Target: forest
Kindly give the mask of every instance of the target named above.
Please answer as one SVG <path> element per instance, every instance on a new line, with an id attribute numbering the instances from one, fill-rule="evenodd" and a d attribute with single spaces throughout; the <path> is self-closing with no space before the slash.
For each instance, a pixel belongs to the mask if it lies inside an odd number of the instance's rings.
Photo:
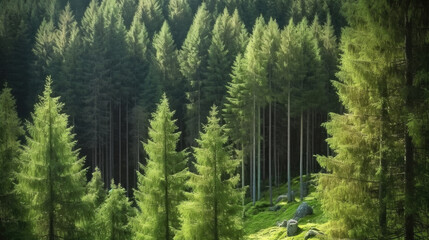
<path id="1" fill-rule="evenodd" d="M 424 0 L 0 0 L 0 239 L 156 240 L 325 239 L 429 239 L 429 1 Z"/>

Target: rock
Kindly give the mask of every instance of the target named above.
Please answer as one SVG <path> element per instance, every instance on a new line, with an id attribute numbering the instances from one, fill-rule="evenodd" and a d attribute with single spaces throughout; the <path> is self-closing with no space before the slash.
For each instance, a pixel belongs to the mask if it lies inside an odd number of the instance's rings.
<path id="1" fill-rule="evenodd" d="M 287 201 L 288 197 L 287 199 L 287 195 L 279 195 L 276 201 L 276 203 L 283 201 Z"/>
<path id="2" fill-rule="evenodd" d="M 312 229 L 309 230 L 306 234 L 304 238 L 306 240 L 310 238 L 314 237 L 318 235 L 323 235 L 323 233 L 316 230 L 312 228 Z"/>
<path id="3" fill-rule="evenodd" d="M 289 221 L 285 220 L 283 221 L 277 222 L 277 226 L 280 227 L 285 227 L 286 229 L 287 225 L 287 222 Z"/>
<path id="4" fill-rule="evenodd" d="M 292 236 L 296 235 L 296 234 L 298 230 L 298 222 L 296 221 L 297 220 L 291 219 L 287 221 L 287 236 Z"/>
<path id="5" fill-rule="evenodd" d="M 311 206 L 309 206 L 306 202 L 302 202 L 297 209 L 293 218 L 293 219 L 298 220 L 308 215 L 309 215 L 313 214 L 313 210 Z"/>
<path id="6" fill-rule="evenodd" d="M 280 207 L 282 206 L 277 205 L 273 205 L 275 206 L 269 207 L 270 212 L 271 211 L 277 211 L 282 208 Z"/>
<path id="7" fill-rule="evenodd" d="M 290 202 L 294 200 L 294 193 L 295 192 L 291 191 L 291 197 L 290 201 L 287 194 L 279 195 L 277 199 L 276 198 L 276 203 L 283 201 L 285 201 Z"/>

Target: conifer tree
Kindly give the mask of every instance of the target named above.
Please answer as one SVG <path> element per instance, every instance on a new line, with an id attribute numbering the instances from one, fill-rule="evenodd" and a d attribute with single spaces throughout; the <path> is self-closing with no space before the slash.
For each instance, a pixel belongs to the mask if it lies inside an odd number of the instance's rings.
<path id="1" fill-rule="evenodd" d="M 95 239 L 97 235 L 97 228 L 99 227 L 97 224 L 96 214 L 100 207 L 103 203 L 107 197 L 107 193 L 104 188 L 104 182 L 101 176 L 101 173 L 98 167 L 96 167 L 94 173 L 93 171 L 91 180 L 87 183 L 86 188 L 86 193 L 83 198 L 85 204 L 86 218 L 79 224 L 82 229 L 82 234 L 80 238 L 85 239 Z"/>
<path id="2" fill-rule="evenodd" d="M 140 17 L 141 18 L 143 23 L 147 26 L 148 34 L 149 32 L 149 37 L 152 38 L 156 32 L 158 32 L 162 26 L 162 25 L 165 20 L 163 14 L 162 5 L 160 5 L 160 0 L 140 0 L 138 6 L 136 13 L 136 15 Z"/>
<path id="3" fill-rule="evenodd" d="M 242 197 L 241 192 L 236 188 L 239 181 L 239 175 L 235 173 L 240 161 L 232 159 L 230 150 L 227 146 L 227 137 L 224 131 L 224 127 L 220 125 L 220 120 L 217 116 L 218 114 L 217 109 L 214 105 L 208 118 L 208 123 L 203 128 L 198 143 L 198 147 L 194 148 L 196 161 L 195 165 L 197 173 L 189 173 L 190 177 L 186 184 L 193 190 L 188 194 L 188 200 L 182 203 L 179 208 L 181 215 L 182 227 L 175 239 L 207 239 L 211 240 L 226 239 L 242 239 L 243 229 L 242 225 L 240 201 Z"/>
<path id="4" fill-rule="evenodd" d="M 178 59 L 178 52 L 167 21 L 165 21 L 160 31 L 155 35 L 152 43 L 153 49 L 150 70 L 148 77 L 152 81 L 158 82 L 160 90 L 166 94 L 166 96 L 172 99 L 171 104 L 172 108 L 176 110 L 175 114 L 177 118 L 182 119 L 183 113 L 184 115 L 183 103 L 185 99 L 183 78 L 180 73 Z M 179 129 L 183 128 L 179 122 Z"/>
<path id="5" fill-rule="evenodd" d="M 28 218 L 32 225 L 34 234 L 39 238 L 55 239 L 60 238 L 73 238 L 76 234 L 76 222 L 82 218 L 83 203 L 82 198 L 84 194 L 85 172 L 83 168 L 83 158 L 78 157 L 79 152 L 75 148 L 74 136 L 71 132 L 72 128 L 68 126 L 67 115 L 62 113 L 63 106 L 58 97 L 52 97 L 51 78 L 47 77 L 44 93 L 40 98 L 40 102 L 36 104 L 32 123 L 28 123 L 27 128 L 29 133 L 26 146 L 21 157 L 23 163 L 18 176 L 17 190 L 24 200 L 29 211 Z"/>
<path id="6" fill-rule="evenodd" d="M 276 99 L 276 95 L 280 92 L 275 90 L 277 88 L 272 86 L 276 83 L 279 76 L 278 77 L 276 69 L 277 59 L 277 52 L 279 51 L 280 39 L 280 32 L 279 27 L 276 21 L 271 18 L 267 25 L 267 27 L 263 36 L 262 49 L 262 54 L 265 61 L 265 65 L 264 66 L 266 70 L 265 82 L 266 82 L 268 89 L 265 99 L 269 104 L 268 108 L 268 121 L 269 119 L 268 128 L 268 148 L 269 176 L 269 180 L 270 204 L 272 204 L 272 143 L 272 139 L 271 135 L 272 131 L 272 102 Z"/>
<path id="7" fill-rule="evenodd" d="M 278 54 L 278 60 L 277 69 L 279 76 L 281 76 L 278 80 L 278 84 L 286 94 L 280 96 L 287 96 L 287 99 L 281 97 L 279 101 L 287 104 L 287 161 L 288 197 L 288 201 L 293 201 L 291 186 L 291 164 L 290 154 L 291 150 L 290 145 L 290 133 L 291 101 L 291 94 L 294 80 L 294 76 L 299 75 L 294 73 L 299 70 L 297 58 L 299 58 L 300 51 L 299 44 L 295 39 L 298 39 L 298 36 L 296 28 L 292 20 L 290 20 L 289 23 L 281 33 L 281 37 L 280 48 Z"/>
<path id="8" fill-rule="evenodd" d="M 168 4 L 168 17 L 169 23 L 172 29 L 172 34 L 176 43 L 178 47 L 181 47 L 184 40 L 185 39 L 192 21 L 192 11 L 189 5 L 189 0 L 170 0 Z"/>
<path id="9" fill-rule="evenodd" d="M 140 210 L 132 222 L 134 239 L 173 239 L 176 231 L 179 227 L 179 218 L 178 205 L 184 198 L 184 187 L 186 163 L 186 152 L 176 150 L 180 134 L 173 118 L 174 112 L 170 110 L 166 95 L 164 94 L 150 123 L 148 142 L 144 144 L 144 148 L 148 157 L 146 166 L 142 167 L 144 174 L 137 172 L 138 178 L 137 190 L 134 193 L 137 205 Z"/>
<path id="10" fill-rule="evenodd" d="M 248 35 L 243 23 L 241 23 L 238 15 L 238 11 L 235 11 L 233 15 L 230 15 L 227 9 L 225 8 L 223 13 L 217 17 L 211 36 L 212 37 L 210 46 L 208 50 L 208 65 L 207 67 L 206 78 L 202 87 L 202 109 L 203 117 L 207 115 L 210 107 L 214 104 L 219 106 L 223 105 L 226 91 L 226 83 L 230 81 L 230 75 L 232 64 L 238 53 L 243 53 L 247 44 Z"/>
<path id="11" fill-rule="evenodd" d="M 131 230 L 129 224 L 129 220 L 133 217 L 135 212 L 131 205 L 131 203 L 126 196 L 126 190 L 119 185 L 115 185 L 112 181 L 110 190 L 106 200 L 100 207 L 97 211 L 96 216 L 96 234 L 95 239 L 98 240 L 110 239 L 115 240 L 126 240 L 131 239 Z"/>
<path id="12" fill-rule="evenodd" d="M 198 134 L 203 117 L 201 110 L 201 91 L 202 83 L 207 66 L 208 49 L 210 45 L 210 38 L 212 18 L 206 7 L 206 3 L 202 3 L 194 17 L 193 22 L 189 30 L 178 57 L 180 66 L 180 70 L 186 81 L 186 97 L 189 103 L 186 108 L 186 126 L 187 144 L 192 145 Z"/>
<path id="13" fill-rule="evenodd" d="M 21 223 L 24 219 L 23 216 L 22 207 L 19 203 L 18 197 L 14 191 L 14 185 L 16 182 L 15 172 L 20 168 L 19 160 L 20 148 L 21 145 L 19 139 L 24 133 L 20 120 L 17 115 L 15 100 L 11 93 L 11 89 L 5 83 L 0 95 L 0 238 L 9 239 L 21 239 L 20 235 L 25 238 L 26 233 L 24 232 L 30 229 L 19 229 Z"/>
<path id="14" fill-rule="evenodd" d="M 344 29 L 341 42 L 341 61 L 340 70 L 337 76 L 339 80 L 333 82 L 339 97 L 345 108 L 346 114 L 330 114 L 330 120 L 325 125 L 330 137 L 327 141 L 334 152 L 334 156 L 319 157 L 318 161 L 333 174 L 319 178 L 319 189 L 322 194 L 322 206 L 329 216 L 336 220 L 331 222 L 330 233 L 335 237 L 368 238 L 374 236 L 380 239 L 385 239 L 402 230 L 400 225 L 409 223 L 400 221 L 402 214 L 388 209 L 405 203 L 405 210 L 408 195 L 405 193 L 404 202 L 394 196 L 405 188 L 403 179 L 394 176 L 401 175 L 404 163 L 402 157 L 407 154 L 404 145 L 404 133 L 402 116 L 404 109 L 404 95 L 392 94 L 406 87 L 404 79 L 404 68 L 397 63 L 398 59 L 404 58 L 403 42 L 403 32 L 397 30 L 393 23 L 403 23 L 404 12 L 402 7 L 386 2 L 378 2 L 373 4 L 367 1 L 359 1 L 349 6 L 348 19 L 351 26 Z M 372 216 L 364 220 L 361 216 Z"/>

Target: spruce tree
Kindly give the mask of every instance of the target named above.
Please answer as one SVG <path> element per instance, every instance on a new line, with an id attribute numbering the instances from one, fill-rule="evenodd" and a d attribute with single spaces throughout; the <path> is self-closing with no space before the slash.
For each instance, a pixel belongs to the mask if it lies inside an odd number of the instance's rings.
<path id="1" fill-rule="evenodd" d="M 104 183 L 99 169 L 95 167 L 95 171 L 92 174 L 91 180 L 87 183 L 86 188 L 86 192 L 83 198 L 84 204 L 85 202 L 86 219 L 79 224 L 82 229 L 82 234 L 81 239 L 95 239 L 97 235 L 97 227 L 98 229 L 97 223 L 96 214 L 100 207 L 103 203 L 107 197 L 107 193 L 104 187 Z"/>
<path id="2" fill-rule="evenodd" d="M 105 201 L 100 207 L 97 211 L 96 216 L 96 227 L 95 229 L 96 235 L 94 239 L 99 240 L 109 239 L 116 240 L 126 240 L 131 239 L 131 230 L 129 224 L 129 220 L 133 217 L 135 213 L 133 207 L 132 209 L 131 203 L 126 196 L 126 190 L 119 185 L 121 184 L 115 185 L 112 180 L 111 188 L 107 197 Z"/>
<path id="3" fill-rule="evenodd" d="M 210 46 L 208 50 L 208 65 L 207 67 L 206 78 L 202 86 L 202 109 L 203 117 L 207 115 L 210 107 L 214 104 L 219 106 L 223 105 L 226 92 L 226 83 L 230 81 L 230 74 L 233 62 L 238 53 L 243 53 L 247 44 L 248 35 L 246 30 L 238 15 L 238 11 L 234 11 L 234 15 L 230 15 L 225 7 L 223 14 L 219 15 L 216 21 L 211 35 L 212 37 Z"/>
<path id="4" fill-rule="evenodd" d="M 163 14 L 162 5 L 160 4 L 161 0 L 140 0 L 137 7 L 136 16 L 139 16 L 142 20 L 142 22 L 146 25 L 148 29 L 149 37 L 151 38 L 154 36 L 155 32 L 158 32 L 162 26 L 162 25 L 165 20 Z"/>
<path id="5" fill-rule="evenodd" d="M 184 198 L 184 187 L 186 163 L 186 152 L 176 150 L 180 134 L 173 118 L 174 112 L 170 110 L 166 95 L 164 94 L 150 123 L 148 142 L 144 144 L 144 148 L 148 157 L 146 166 L 142 167 L 143 173 L 137 172 L 138 178 L 137 189 L 134 194 L 139 211 L 137 215 L 132 221 L 134 239 L 173 239 L 176 231 L 179 227 L 179 218 L 178 205 Z"/>
<path id="6" fill-rule="evenodd" d="M 148 74 L 149 81 L 156 81 L 159 85 L 159 89 L 167 95 L 171 99 L 171 107 L 176 110 L 175 115 L 178 119 L 183 119 L 184 111 L 182 103 L 185 101 L 183 78 L 180 73 L 178 59 L 178 52 L 167 21 L 165 21 L 161 29 L 154 37 L 152 44 L 153 45 L 151 63 L 149 75 Z M 179 121 L 179 129 L 183 128 Z"/>
<path id="7" fill-rule="evenodd" d="M 11 89 L 5 83 L 0 95 L 0 238 L 9 239 L 21 239 L 20 235 L 25 238 L 27 229 L 20 229 L 20 225 L 23 226 L 23 212 L 17 195 L 14 191 L 14 186 L 17 182 L 15 172 L 19 169 L 20 165 L 19 158 L 21 145 L 19 139 L 24 133 L 24 132 L 21 126 L 21 122 L 17 115 L 15 100 L 11 93 Z"/>
<path id="8" fill-rule="evenodd" d="M 168 17 L 169 23 L 172 29 L 172 34 L 176 43 L 178 47 L 181 47 L 183 42 L 185 39 L 192 21 L 192 11 L 189 5 L 189 0 L 170 0 L 168 4 Z"/>
<path id="9" fill-rule="evenodd" d="M 84 206 L 82 199 L 85 189 L 85 171 L 83 167 L 84 158 L 78 157 L 79 151 L 75 147 L 74 136 L 71 132 L 72 128 L 68 126 L 67 115 L 62 112 L 63 106 L 58 97 L 53 97 L 51 87 L 52 82 L 49 76 L 46 81 L 45 89 L 39 103 L 35 104 L 35 110 L 32 116 L 33 122 L 27 124 L 28 133 L 27 144 L 21 156 L 22 166 L 18 175 L 17 191 L 22 196 L 29 211 L 28 218 L 32 225 L 34 234 L 39 238 L 55 239 L 62 238 L 73 238 L 76 234 L 76 224 L 82 217 Z"/>
<path id="10" fill-rule="evenodd" d="M 182 203 L 179 208 L 181 215 L 182 227 L 175 239 L 207 239 L 211 240 L 226 239 L 242 239 L 243 229 L 241 215 L 241 209 L 240 202 L 242 198 L 242 192 L 236 188 L 239 181 L 239 176 L 236 172 L 237 167 L 240 163 L 240 161 L 233 159 L 229 148 L 226 144 L 228 140 L 224 131 L 224 127 L 220 125 L 220 120 L 217 116 L 218 114 L 217 109 L 214 105 L 208 118 L 208 123 L 203 128 L 198 141 L 198 147 L 194 148 L 196 173 L 189 173 L 190 177 L 186 184 L 193 190 L 187 194 L 188 200 Z"/>
<path id="11" fill-rule="evenodd" d="M 194 17 L 193 22 L 189 30 L 178 57 L 180 66 L 180 70 L 184 77 L 186 82 L 186 97 L 189 102 L 186 107 L 186 128 L 187 144 L 192 145 L 197 136 L 203 118 L 201 108 L 201 92 L 202 84 L 207 66 L 207 59 L 208 49 L 210 45 L 210 38 L 212 18 L 206 7 L 206 3 L 202 3 Z"/>

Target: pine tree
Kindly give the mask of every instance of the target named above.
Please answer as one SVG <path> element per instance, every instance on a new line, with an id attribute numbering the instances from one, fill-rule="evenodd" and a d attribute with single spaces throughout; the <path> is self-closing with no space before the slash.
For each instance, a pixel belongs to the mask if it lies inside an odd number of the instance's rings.
<path id="1" fill-rule="evenodd" d="M 170 0 L 168 4 L 168 16 L 169 24 L 172 29 L 172 34 L 176 43 L 178 47 L 181 47 L 183 42 L 185 39 L 190 26 L 192 22 L 192 11 L 189 5 L 189 0 Z"/>
<path id="2" fill-rule="evenodd" d="M 210 38 L 212 19 L 210 14 L 207 10 L 205 3 L 202 3 L 194 17 L 193 21 L 178 57 L 181 72 L 186 80 L 186 97 L 189 103 L 186 109 L 186 128 L 187 144 L 192 145 L 198 134 L 202 120 L 201 103 L 201 91 L 202 83 L 207 66 L 207 51 L 210 45 Z"/>
<path id="3" fill-rule="evenodd" d="M 160 0 L 140 0 L 138 6 L 136 13 L 136 16 L 139 16 L 142 20 L 143 23 L 147 26 L 150 39 L 157 32 L 160 30 L 165 19 L 164 19 L 162 7 L 160 4 Z"/>
<path id="4" fill-rule="evenodd" d="M 34 234 L 38 237 L 45 237 L 49 239 L 56 239 L 60 237 L 71 238 L 76 235 L 76 223 L 82 216 L 83 203 L 82 198 L 84 194 L 85 172 L 83 165 L 84 159 L 78 157 L 79 151 L 74 149 L 76 143 L 73 139 L 72 128 L 68 126 L 66 114 L 61 113 L 63 106 L 58 97 L 52 97 L 51 80 L 48 76 L 43 94 L 40 98 L 40 102 L 36 104 L 32 123 L 28 123 L 27 128 L 29 133 L 26 146 L 21 157 L 23 164 L 18 175 L 17 191 L 23 198 L 29 211 L 29 220 L 32 224 Z"/>
<path id="5" fill-rule="evenodd" d="M 299 47 L 299 43 L 294 39 L 298 39 L 298 35 L 294 24 L 292 20 L 290 20 L 289 23 L 282 32 L 281 35 L 280 49 L 278 53 L 278 59 L 277 70 L 280 77 L 277 83 L 286 94 L 280 95 L 279 102 L 287 104 L 287 168 L 288 190 L 288 201 L 293 201 L 291 186 L 291 161 L 290 154 L 291 150 L 290 145 L 290 133 L 291 101 L 291 94 L 294 80 L 295 72 L 299 70 L 299 67 L 297 59 L 300 53 Z M 281 96 L 287 96 L 287 99 L 285 99 Z"/>
<path id="6" fill-rule="evenodd" d="M 224 127 L 220 125 L 220 120 L 217 116 L 218 114 L 217 109 L 214 105 L 208 118 L 208 124 L 204 126 L 199 140 L 197 141 L 199 146 L 194 148 L 196 161 L 195 166 L 198 173 L 189 173 L 190 177 L 187 183 L 192 190 L 188 195 L 188 200 L 182 203 L 179 208 L 181 215 L 182 227 L 175 239 L 242 239 L 243 229 L 242 225 L 240 201 L 242 198 L 242 194 L 236 187 L 239 181 L 239 176 L 236 172 L 237 166 L 241 163 L 238 160 L 232 159 L 230 149 L 226 146 L 227 138 L 224 131 Z"/>
<path id="7" fill-rule="evenodd" d="M 178 205 L 184 198 L 184 189 L 186 158 L 186 151 L 176 151 L 180 135 L 173 119 L 174 112 L 170 110 L 166 95 L 164 94 L 150 123 L 149 136 L 149 141 L 143 145 L 148 157 L 146 166 L 142 167 L 144 174 L 137 172 L 138 178 L 137 189 L 134 194 L 136 199 L 137 205 L 140 210 L 132 223 L 134 235 L 133 239 L 173 239 L 176 231 L 179 227 L 179 220 Z"/>
<path id="8" fill-rule="evenodd" d="M 216 21 L 211 35 L 212 37 L 210 46 L 208 50 L 208 65 L 207 67 L 206 78 L 202 86 L 202 115 L 204 116 L 208 115 L 209 109 L 213 104 L 220 106 L 223 105 L 226 92 L 226 83 L 230 81 L 230 75 L 232 64 L 238 53 L 243 53 L 247 44 L 248 34 L 240 20 L 237 11 L 231 16 L 225 7 L 223 14 L 219 15 Z"/>
<path id="9" fill-rule="evenodd" d="M 278 91 L 275 91 L 276 87 L 273 88 L 274 83 L 276 83 L 278 78 L 276 69 L 277 57 L 277 52 L 279 51 L 280 37 L 280 32 L 279 27 L 276 21 L 271 18 L 267 25 L 267 26 L 263 39 L 262 53 L 265 59 L 266 81 L 268 86 L 268 90 L 265 98 L 269 105 L 268 108 L 269 119 L 268 128 L 268 147 L 269 155 L 268 153 L 269 171 L 269 180 L 270 204 L 272 205 L 272 145 L 272 139 L 271 135 L 272 131 L 272 103 L 276 98 Z"/>
<path id="10" fill-rule="evenodd" d="M 96 237 L 93 239 L 102 240 L 106 239 L 119 240 L 126 240 L 131 239 L 131 230 L 129 226 L 129 221 L 134 215 L 134 210 L 131 206 L 131 203 L 126 196 L 126 190 L 119 185 L 115 185 L 112 181 L 108 196 L 104 203 L 101 205 L 96 214 Z"/>
<path id="11" fill-rule="evenodd" d="M 319 183 L 323 208 L 335 221 L 331 222 L 330 232 L 333 236 L 359 238 L 366 238 L 374 236 L 380 239 L 386 239 L 403 230 L 401 225 L 406 226 L 412 219 L 404 220 L 402 213 L 388 210 L 404 204 L 404 211 L 416 209 L 406 200 L 415 196 L 406 192 L 407 180 L 400 177 L 404 170 L 407 176 L 407 170 L 402 157 L 407 159 L 407 143 L 403 136 L 406 129 L 402 115 L 407 113 L 406 107 L 406 95 L 391 93 L 400 92 L 407 87 L 404 77 L 406 72 L 405 67 L 398 63 L 398 59 L 404 59 L 404 33 L 394 24 L 403 23 L 406 13 L 404 6 L 379 1 L 375 5 L 367 1 L 360 1 L 350 5 L 347 14 L 350 26 L 344 29 L 341 42 L 341 61 L 340 70 L 337 74 L 339 81 L 333 81 L 339 97 L 345 108 L 346 114 L 332 114 L 330 120 L 326 124 L 326 128 L 331 137 L 327 140 L 335 155 L 317 158 L 322 166 L 333 173 L 320 178 Z M 405 189 L 404 198 L 396 196 Z M 405 30 L 405 26 L 400 26 L 401 29 Z"/>
<path id="12" fill-rule="evenodd" d="M 170 28 L 166 20 L 160 31 L 155 35 L 152 43 L 153 47 L 152 58 L 150 69 L 148 77 L 152 81 L 156 81 L 159 85 L 159 89 L 172 99 L 171 104 L 172 108 L 176 110 L 175 115 L 178 119 L 183 119 L 184 112 L 183 105 L 184 100 L 185 100 L 183 79 L 180 73 L 176 46 L 170 31 Z M 183 129 L 179 121 L 179 129 Z"/>
<path id="13" fill-rule="evenodd" d="M 11 93 L 11 89 L 5 83 L 0 95 L 0 232 L 0 238 L 9 239 L 21 239 L 20 234 L 24 238 L 30 236 L 25 236 L 28 229 L 25 229 L 23 225 L 23 213 L 21 209 L 22 207 L 19 203 L 18 197 L 14 191 L 14 185 L 16 182 L 15 172 L 20 166 L 19 160 L 20 148 L 21 145 L 19 139 L 24 133 L 24 132 L 21 126 L 21 122 L 17 115 L 15 100 Z"/>
<path id="14" fill-rule="evenodd" d="M 97 227 L 98 229 L 97 223 L 96 214 L 100 207 L 103 203 L 107 197 L 107 193 L 104 188 L 104 182 L 101 176 L 101 171 L 96 167 L 95 170 L 92 174 L 91 180 L 87 183 L 86 188 L 86 193 L 83 197 L 83 201 L 86 205 L 85 204 L 86 210 L 85 208 L 86 214 L 86 219 L 79 223 L 79 226 L 82 230 L 82 234 L 79 239 L 95 239 L 97 235 Z"/>

